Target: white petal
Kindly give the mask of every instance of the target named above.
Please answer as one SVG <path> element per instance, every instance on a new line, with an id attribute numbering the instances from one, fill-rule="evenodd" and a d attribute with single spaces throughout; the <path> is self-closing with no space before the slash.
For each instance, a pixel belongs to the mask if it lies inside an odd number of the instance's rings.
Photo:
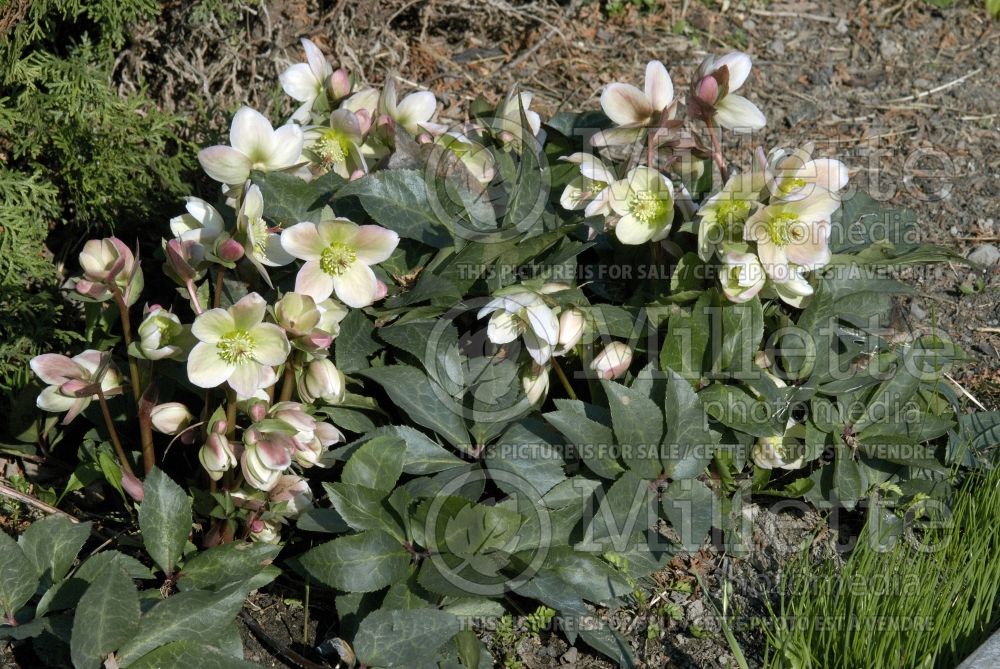
<path id="1" fill-rule="evenodd" d="M 305 63 L 296 63 L 279 75 L 279 80 L 285 93 L 294 99 L 301 102 L 311 102 L 317 97 L 320 85 L 309 65 Z"/>
<path id="2" fill-rule="evenodd" d="M 530 330 L 526 330 L 523 336 L 525 345 L 530 355 L 534 361 L 540 365 L 546 365 L 551 358 L 552 352 L 552 347 L 549 343 L 538 337 Z"/>
<path id="3" fill-rule="evenodd" d="M 86 374 L 79 364 L 65 356 L 57 354 L 47 353 L 34 357 L 29 364 L 31 369 L 45 384 L 60 385 L 73 378 L 84 378 Z"/>
<path id="4" fill-rule="evenodd" d="M 749 100 L 739 95 L 729 94 L 715 106 L 717 113 L 716 118 L 719 124 L 731 130 L 739 132 L 746 132 L 762 128 L 766 125 L 766 119 L 761 111 Z"/>
<path id="5" fill-rule="evenodd" d="M 399 235 L 395 232 L 376 225 L 364 225 L 359 227 L 352 242 L 357 255 L 357 259 L 368 265 L 376 264 L 387 260 L 399 244 Z"/>
<path id="6" fill-rule="evenodd" d="M 362 262 L 354 262 L 340 275 L 333 277 L 333 288 L 339 300 L 351 307 L 358 308 L 369 306 L 375 301 L 378 289 L 378 282 L 372 270 Z"/>
<path id="7" fill-rule="evenodd" d="M 630 214 L 625 214 L 615 226 L 616 237 L 624 244 L 631 245 L 638 245 L 650 241 L 653 235 L 653 230 L 647 225 Z"/>
<path id="8" fill-rule="evenodd" d="M 298 162 L 302 152 L 303 136 L 301 127 L 296 124 L 287 124 L 277 129 L 273 134 L 273 142 L 266 160 L 266 167 L 270 170 L 280 170 L 291 166 Z"/>
<path id="9" fill-rule="evenodd" d="M 214 344 L 227 334 L 235 330 L 236 326 L 233 316 L 226 309 L 216 308 L 204 312 L 195 319 L 191 329 L 192 334 L 201 341 Z"/>
<path id="10" fill-rule="evenodd" d="M 306 294 L 313 298 L 316 302 L 320 302 L 330 297 L 334 290 L 334 284 L 331 276 L 323 271 L 318 260 L 309 260 L 300 269 L 296 277 L 295 292 Z"/>
<path id="11" fill-rule="evenodd" d="M 627 126 L 608 129 L 599 131 L 590 137 L 590 145 L 596 148 L 612 146 L 619 146 L 631 144 L 639 139 L 643 131 L 642 127 L 634 126 Z"/>
<path id="12" fill-rule="evenodd" d="M 398 121 L 410 132 L 414 132 L 416 125 L 429 121 L 436 111 L 436 99 L 433 93 L 426 91 L 420 91 L 407 95 L 399 104 L 396 112 Z"/>
<path id="13" fill-rule="evenodd" d="M 580 161 L 580 170 L 582 175 L 594 181 L 607 184 L 611 183 L 617 179 L 616 175 L 612 171 L 608 169 L 600 159 L 595 156 L 587 155 Z"/>
<path id="14" fill-rule="evenodd" d="M 715 60 L 713 66 L 713 70 L 718 70 L 723 64 L 727 66 L 729 75 L 728 90 L 732 92 L 740 88 L 744 83 L 748 77 L 751 70 L 752 64 L 751 60 L 747 54 L 740 52 L 731 52 Z"/>
<path id="15" fill-rule="evenodd" d="M 248 361 L 235 366 L 231 374 L 228 379 L 228 385 L 240 395 L 245 396 L 250 396 L 262 388 L 264 379 L 263 366 L 255 362 Z"/>
<path id="16" fill-rule="evenodd" d="M 187 372 L 189 380 L 195 385 L 202 388 L 213 388 L 228 380 L 235 368 L 219 357 L 216 344 L 212 343 L 201 342 L 194 347 L 189 355 L 187 363 Z"/>
<path id="17" fill-rule="evenodd" d="M 672 103 L 674 93 L 672 81 L 664 65 L 658 59 L 648 62 L 646 69 L 644 91 L 653 108 L 657 111 L 662 111 Z"/>
<path id="18" fill-rule="evenodd" d="M 281 233 L 280 240 L 282 246 L 291 256 L 304 260 L 318 260 L 326 246 L 320 238 L 316 224 L 308 222 L 302 222 L 294 225 L 286 229 Z"/>
<path id="19" fill-rule="evenodd" d="M 77 398 L 68 397 L 59 393 L 57 386 L 46 386 L 39 395 L 36 400 L 36 406 L 42 410 L 57 413 L 67 411 L 76 403 Z"/>
<path id="20" fill-rule="evenodd" d="M 250 159 L 243 152 L 228 146 L 219 145 L 202 149 L 198 155 L 198 159 L 203 169 L 210 178 L 225 184 L 242 184 L 249 176 L 251 165 Z"/>
<path id="21" fill-rule="evenodd" d="M 590 199 L 590 192 L 586 190 L 587 184 L 590 181 L 581 175 L 567 184 L 560 197 L 560 205 L 564 208 L 570 210 L 575 210 L 585 208 Z"/>
<path id="22" fill-rule="evenodd" d="M 346 219 L 335 219 L 333 220 L 323 220 L 317 226 L 319 237 L 324 247 L 336 243 L 344 244 L 348 246 L 353 246 L 353 241 L 359 230 L 360 226 Z"/>
<path id="23" fill-rule="evenodd" d="M 253 328 L 252 335 L 255 345 L 253 356 L 255 360 L 264 365 L 271 366 L 276 366 L 285 362 L 290 352 L 290 345 L 282 329 L 275 324 L 267 323 L 262 323 Z"/>
<path id="24" fill-rule="evenodd" d="M 845 164 L 838 160 L 826 158 L 813 160 L 804 165 L 802 171 L 806 175 L 805 178 L 820 187 L 831 192 L 839 191 L 847 185 L 849 178 L 849 173 Z"/>
<path id="25" fill-rule="evenodd" d="M 650 102 L 646 95 L 636 87 L 629 84 L 613 83 L 606 87 L 601 97 L 601 105 L 604 112 L 616 125 L 623 125 L 646 122 L 653 112 Z"/>
<path id="26" fill-rule="evenodd" d="M 495 313 L 490 319 L 487 328 L 487 336 L 492 343 L 500 345 L 509 343 L 515 340 L 520 334 L 520 328 L 514 316 L 506 311 L 500 311 Z"/>
<path id="27" fill-rule="evenodd" d="M 310 40 L 306 38 L 302 38 L 301 42 L 307 59 L 308 64 L 314 76 L 318 81 L 323 82 L 333 73 L 333 69 L 320 49 Z"/>
<path id="28" fill-rule="evenodd" d="M 231 306 L 228 312 L 232 317 L 235 329 L 242 330 L 251 330 L 263 321 L 266 312 L 267 302 L 257 293 L 250 293 Z"/>
<path id="29" fill-rule="evenodd" d="M 232 121 L 230 133 L 230 143 L 232 147 L 250 158 L 251 162 L 259 162 L 267 152 L 271 145 L 274 132 L 272 125 L 264 116 L 252 108 L 244 106 L 236 112 Z"/>
<path id="30" fill-rule="evenodd" d="M 628 201 L 628 197 L 631 192 L 631 188 L 628 178 L 614 182 L 608 189 L 609 193 L 609 204 L 612 210 L 617 214 L 623 216 L 628 214 L 630 209 Z"/>
<path id="31" fill-rule="evenodd" d="M 559 328 L 558 319 L 552 310 L 542 302 L 540 301 L 527 307 L 526 311 L 530 328 L 541 340 L 545 341 L 551 345 L 555 345 L 558 340 Z"/>

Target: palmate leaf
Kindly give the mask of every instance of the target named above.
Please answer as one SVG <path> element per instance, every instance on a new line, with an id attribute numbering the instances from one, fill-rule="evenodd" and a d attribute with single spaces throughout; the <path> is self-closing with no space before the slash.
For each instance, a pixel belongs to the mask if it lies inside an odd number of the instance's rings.
<path id="1" fill-rule="evenodd" d="M 132 637 L 138 628 L 140 616 L 138 591 L 130 578 L 121 569 L 106 569 L 88 588 L 78 604 L 74 618 L 70 648 L 73 663 L 76 669 L 98 669 L 109 655 Z"/>
<path id="2" fill-rule="evenodd" d="M 356 449 L 345 465 L 341 478 L 342 483 L 355 485 L 386 493 L 392 490 L 402 472 L 405 443 L 401 438 L 388 435 L 372 438 Z"/>

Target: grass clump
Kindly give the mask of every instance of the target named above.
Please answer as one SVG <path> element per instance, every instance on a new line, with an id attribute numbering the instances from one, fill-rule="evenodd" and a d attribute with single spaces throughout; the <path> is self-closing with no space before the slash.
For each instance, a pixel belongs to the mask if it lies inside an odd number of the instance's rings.
<path id="1" fill-rule="evenodd" d="M 786 575 L 786 584 L 776 605 L 771 608 L 767 631 L 768 655 L 764 665 L 775 669 L 952 668 L 968 655 L 998 626 L 997 595 L 1000 590 L 1000 532 L 1000 469 L 970 474 L 951 500 L 950 508 L 923 503 L 908 510 L 903 519 L 874 504 L 866 527 L 850 557 L 839 568 L 833 560 L 815 564 L 804 554 L 794 561 Z"/>

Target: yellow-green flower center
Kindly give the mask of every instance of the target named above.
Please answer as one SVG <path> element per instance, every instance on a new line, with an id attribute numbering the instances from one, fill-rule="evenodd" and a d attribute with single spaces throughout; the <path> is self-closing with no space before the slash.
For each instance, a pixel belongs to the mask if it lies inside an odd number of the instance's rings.
<path id="1" fill-rule="evenodd" d="M 803 226 L 796 215 L 789 213 L 778 213 L 770 216 L 767 221 L 766 226 L 766 233 L 772 244 L 779 246 L 785 246 L 791 243 L 798 243 L 803 242 L 806 232 Z"/>
<path id="2" fill-rule="evenodd" d="M 323 271 L 329 275 L 334 276 L 338 276 L 342 274 L 356 261 L 357 255 L 356 251 L 344 244 L 335 242 L 331 244 L 323 250 L 320 260 L 320 266 Z"/>
<path id="3" fill-rule="evenodd" d="M 230 364 L 239 364 L 250 360 L 256 347 L 256 343 L 250 333 L 246 330 L 240 330 L 232 331 L 221 338 L 217 345 L 218 354 L 221 359 Z"/>
<path id="4" fill-rule="evenodd" d="M 716 217 L 718 222 L 727 230 L 732 231 L 741 226 L 746 220 L 749 214 L 752 204 L 751 200 L 741 199 L 732 199 L 719 202 L 716 207 Z"/>
<path id="5" fill-rule="evenodd" d="M 780 183 L 778 189 L 782 195 L 786 195 L 803 187 L 807 184 L 806 180 L 801 178 L 785 178 Z"/>
<path id="6" fill-rule="evenodd" d="M 327 164 L 340 164 L 345 163 L 348 155 L 348 140 L 336 132 L 328 132 L 321 137 L 314 146 L 313 149 L 323 162 Z"/>
<path id="7" fill-rule="evenodd" d="M 640 191 L 641 192 L 634 192 L 629 203 L 629 211 L 631 215 L 644 224 L 648 225 L 652 225 L 656 223 L 665 215 L 668 204 L 665 200 L 661 199 L 656 193 Z"/>
<path id="8" fill-rule="evenodd" d="M 260 256 L 264 254 L 267 245 L 268 231 L 268 226 L 262 218 L 253 218 L 248 220 L 248 236 L 254 256 Z"/>

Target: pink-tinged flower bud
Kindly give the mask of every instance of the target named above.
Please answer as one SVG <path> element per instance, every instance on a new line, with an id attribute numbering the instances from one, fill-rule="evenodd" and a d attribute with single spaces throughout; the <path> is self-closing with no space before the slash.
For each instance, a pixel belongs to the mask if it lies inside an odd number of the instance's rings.
<path id="1" fill-rule="evenodd" d="M 164 434 L 175 435 L 188 427 L 194 419 L 193 415 L 184 404 L 177 402 L 170 402 L 157 405 L 151 410 L 150 417 L 154 430 Z"/>
<path id="2" fill-rule="evenodd" d="M 300 398 L 303 402 L 312 403 L 320 400 L 329 404 L 337 404 L 343 401 L 346 391 L 346 378 L 329 359 L 321 359 L 310 362 L 303 373 L 298 378 L 298 390 Z"/>
<path id="3" fill-rule="evenodd" d="M 134 269 L 135 261 L 133 254 L 125 243 L 114 237 L 104 239 L 87 241 L 79 256 L 79 261 L 85 278 L 96 283 L 105 283 L 115 280 L 117 276 L 123 272 L 129 274 Z"/>
<path id="4" fill-rule="evenodd" d="M 241 458 L 242 470 L 247 481 L 254 488 L 265 491 L 269 491 L 275 486 L 283 471 L 291 465 L 291 453 L 295 446 L 291 439 L 277 434 L 270 434 L 251 445 L 247 445 Z"/>
<path id="5" fill-rule="evenodd" d="M 332 344 L 334 337 L 330 334 L 318 329 L 296 340 L 302 347 L 311 352 L 326 351 Z"/>
<path id="6" fill-rule="evenodd" d="M 430 134 L 426 133 L 420 133 L 416 138 L 417 144 L 429 144 L 433 143 L 434 139 Z"/>
<path id="7" fill-rule="evenodd" d="M 522 376 L 522 385 L 525 393 L 530 403 L 534 406 L 540 405 L 546 398 L 549 388 L 549 367 L 543 367 L 533 364 L 527 373 Z"/>
<path id="8" fill-rule="evenodd" d="M 362 135 L 367 134 L 372 125 L 372 114 L 366 109 L 360 109 L 355 112 L 360 131 Z"/>
<path id="9" fill-rule="evenodd" d="M 71 379 L 59 386 L 59 392 L 65 396 L 78 398 L 92 396 L 96 394 L 98 386 L 90 381 L 79 379 Z"/>
<path id="10" fill-rule="evenodd" d="M 275 303 L 274 310 L 276 322 L 292 336 L 297 337 L 305 335 L 313 330 L 320 322 L 321 314 L 314 299 L 307 294 L 292 292 L 285 295 Z"/>
<path id="11" fill-rule="evenodd" d="M 121 377 L 110 363 L 110 355 L 96 350 L 88 350 L 72 358 L 56 354 L 44 354 L 37 356 L 30 361 L 31 370 L 47 385 L 37 398 L 36 405 L 41 409 L 56 413 L 67 412 L 62 424 L 67 424 L 88 407 L 99 388 L 107 397 L 122 393 Z"/>
<path id="12" fill-rule="evenodd" d="M 701 79 L 697 85 L 696 90 L 696 94 L 700 100 L 709 105 L 713 105 L 717 100 L 719 93 L 719 87 L 718 82 L 714 76 L 706 76 Z"/>
<path id="13" fill-rule="evenodd" d="M 282 475 L 269 494 L 270 501 L 278 503 L 284 502 L 285 506 L 281 514 L 286 517 L 295 518 L 305 511 L 313 507 L 313 494 L 306 480 L 298 475 Z"/>
<path id="14" fill-rule="evenodd" d="M 266 417 L 267 413 L 267 405 L 263 402 L 254 402 L 249 408 L 248 414 L 255 423 L 263 421 Z"/>
<path id="15" fill-rule="evenodd" d="M 226 433 L 228 428 L 227 422 L 224 420 L 218 420 L 212 427 L 212 432 L 216 434 L 222 435 Z"/>
<path id="16" fill-rule="evenodd" d="M 172 239 L 167 242 L 165 246 L 168 267 L 176 278 L 183 284 L 194 280 L 200 275 L 196 268 L 200 263 L 200 254 L 196 242 L 190 240 Z"/>
<path id="17" fill-rule="evenodd" d="M 141 503 L 144 498 L 144 488 L 142 482 L 138 480 L 135 476 L 123 470 L 121 484 L 126 493 L 136 501 Z"/>
<path id="18" fill-rule="evenodd" d="M 212 432 L 199 452 L 199 459 L 212 480 L 220 480 L 224 473 L 236 466 L 237 460 L 231 444 L 225 436 Z"/>
<path id="19" fill-rule="evenodd" d="M 388 286 L 383 282 L 381 280 L 377 280 L 375 296 L 376 301 L 384 299 L 387 295 L 388 291 Z"/>
<path id="20" fill-rule="evenodd" d="M 332 73 L 328 79 L 327 84 L 327 88 L 330 96 L 335 100 L 339 100 L 346 97 L 351 94 L 352 82 L 349 74 L 344 68 L 339 68 Z"/>
<path id="21" fill-rule="evenodd" d="M 301 403 L 288 401 L 290 402 L 280 402 L 271 408 L 270 416 L 285 423 L 299 433 L 306 432 L 311 433 L 315 428 L 317 423 L 316 419 L 307 412 Z"/>
<path id="22" fill-rule="evenodd" d="M 315 429 L 310 433 L 301 433 L 294 438 L 296 449 L 294 456 L 298 464 L 304 468 L 309 468 L 315 466 L 324 467 L 322 456 L 330 446 L 345 441 L 344 434 L 331 423 L 316 423 Z"/>
<path id="23" fill-rule="evenodd" d="M 350 173 L 349 181 L 355 181 L 360 179 L 365 176 L 364 170 L 358 169 Z"/>
<path id="24" fill-rule="evenodd" d="M 216 252 L 218 257 L 227 262 L 237 262 L 244 256 L 245 252 L 244 246 L 239 242 L 231 238 L 227 238 L 218 244 Z"/>
<path id="25" fill-rule="evenodd" d="M 566 352 L 575 347 L 582 337 L 585 329 L 586 321 L 584 314 L 579 309 L 569 309 L 561 314 L 559 320 L 559 326 L 558 345 L 562 352 Z"/>
<path id="26" fill-rule="evenodd" d="M 590 364 L 590 368 L 596 372 L 600 378 L 609 380 L 623 375 L 628 369 L 631 363 L 633 355 L 632 349 L 622 342 L 612 342 L 597 355 Z"/>

